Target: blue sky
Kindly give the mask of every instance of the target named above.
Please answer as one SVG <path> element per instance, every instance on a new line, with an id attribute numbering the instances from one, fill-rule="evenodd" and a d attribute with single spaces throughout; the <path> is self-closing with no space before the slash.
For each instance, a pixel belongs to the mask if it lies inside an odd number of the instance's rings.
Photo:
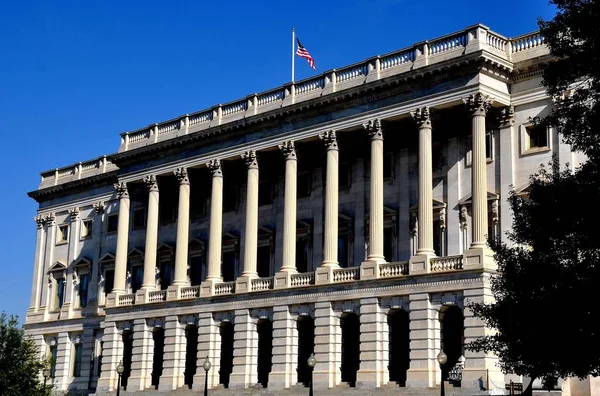
<path id="1" fill-rule="evenodd" d="M 25 194 L 37 188 L 40 172 L 115 152 L 118 148 L 120 133 L 282 85 L 291 79 L 291 28 L 295 27 L 302 42 L 315 59 L 318 72 L 336 68 L 458 30 L 479 22 L 506 36 L 515 36 L 535 30 L 537 17 L 551 19 L 555 10 L 544 0 L 466 1 L 462 0 L 414 1 L 403 0 L 283 1 L 116 1 L 0 1 L 0 134 L 3 153 L 0 157 L 1 206 L 0 227 L 1 276 L 0 281 L 0 309 L 24 317 L 29 303 L 36 229 L 33 219 L 38 205 Z M 303 59 L 297 58 L 296 80 L 314 75 Z"/>

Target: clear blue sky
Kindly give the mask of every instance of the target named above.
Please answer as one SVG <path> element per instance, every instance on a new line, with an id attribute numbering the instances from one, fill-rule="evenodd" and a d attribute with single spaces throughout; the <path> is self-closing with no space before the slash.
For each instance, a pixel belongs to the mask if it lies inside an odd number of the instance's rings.
<path id="1" fill-rule="evenodd" d="M 535 30 L 537 17 L 551 19 L 555 10 L 544 0 L 467 1 L 463 0 L 416 0 L 256 1 L 118 1 L 44 0 L 40 1 L 0 1 L 0 131 L 2 150 L 0 157 L 0 250 L 1 254 L 0 309 L 24 317 L 29 304 L 36 228 L 33 220 L 37 203 L 25 195 L 38 187 L 40 172 L 115 152 L 118 148 L 120 133 L 275 87 L 290 81 L 291 28 L 295 27 L 303 44 L 314 57 L 319 73 L 461 29 L 479 22 L 506 36 L 515 36 Z M 297 58 L 296 80 L 314 75 L 304 60 Z"/>

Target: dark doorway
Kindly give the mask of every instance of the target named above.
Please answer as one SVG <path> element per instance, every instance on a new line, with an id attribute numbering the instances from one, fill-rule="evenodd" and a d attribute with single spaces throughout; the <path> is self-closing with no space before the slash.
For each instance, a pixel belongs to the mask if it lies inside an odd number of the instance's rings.
<path id="1" fill-rule="evenodd" d="M 448 373 L 455 365 L 463 354 L 464 332 L 464 320 L 462 310 L 456 306 L 449 306 L 446 310 L 442 312 L 441 320 L 442 340 L 442 347 L 447 357 L 447 362 L 442 368 L 442 378 L 447 381 L 448 377 Z M 452 383 L 456 386 L 460 386 L 460 383 Z"/>
<path id="2" fill-rule="evenodd" d="M 341 365 L 341 381 L 347 383 L 353 387 L 356 385 L 357 372 L 359 368 L 360 360 L 360 324 L 358 316 L 354 313 L 343 313 L 340 322 L 342 332 Z"/>
<path id="3" fill-rule="evenodd" d="M 410 363 L 410 352 L 409 319 L 408 311 L 396 309 L 391 309 L 388 315 L 389 337 L 389 378 L 390 382 L 395 382 L 402 386 L 406 386 L 407 373 Z"/>
<path id="4" fill-rule="evenodd" d="M 234 335 L 234 330 L 232 322 L 222 322 L 220 327 L 221 345 L 220 367 L 219 376 L 219 383 L 228 388 L 233 366 Z"/>
<path id="5" fill-rule="evenodd" d="M 133 332 L 130 330 L 124 330 L 122 335 L 123 347 L 123 358 L 122 358 L 124 370 L 121 379 L 121 383 L 122 387 L 126 390 L 128 384 L 128 380 L 131 374 L 131 369 L 133 346 Z"/>
<path id="6" fill-rule="evenodd" d="M 159 381 L 162 374 L 163 368 L 164 341 L 164 329 L 159 327 L 158 328 L 154 328 L 153 333 L 154 348 L 153 349 L 153 360 L 151 384 L 158 390 Z"/>
<path id="7" fill-rule="evenodd" d="M 194 375 L 196 374 L 197 368 L 197 356 L 198 334 L 198 330 L 196 326 L 190 325 L 185 328 L 186 346 L 185 371 L 184 372 L 184 383 L 190 389 L 192 388 Z"/>
<path id="8" fill-rule="evenodd" d="M 272 364 L 272 349 L 273 331 L 272 322 L 267 319 L 260 319 L 257 324 L 258 340 L 258 350 L 257 365 L 258 383 L 267 388 L 269 376 Z"/>
<path id="9" fill-rule="evenodd" d="M 298 358 L 297 381 L 309 387 L 310 377 L 310 371 L 307 364 L 307 360 L 314 351 L 314 319 L 309 316 L 299 316 L 297 321 L 298 341 Z"/>

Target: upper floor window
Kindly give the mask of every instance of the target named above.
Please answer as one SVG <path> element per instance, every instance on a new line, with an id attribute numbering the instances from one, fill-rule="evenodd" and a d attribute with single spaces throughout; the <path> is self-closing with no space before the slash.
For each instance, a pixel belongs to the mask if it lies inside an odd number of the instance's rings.
<path id="1" fill-rule="evenodd" d="M 549 148 L 549 141 L 548 130 L 545 126 L 537 125 L 526 126 L 526 141 L 527 143 L 526 150 L 535 149 L 540 149 Z"/>
<path id="2" fill-rule="evenodd" d="M 297 186 L 297 198 L 303 198 L 310 197 L 311 193 L 311 172 L 312 171 L 308 170 L 304 171 L 298 173 Z"/>
<path id="3" fill-rule="evenodd" d="M 238 188 L 235 186 L 225 186 L 223 193 L 223 210 L 224 212 L 236 210 L 238 205 Z"/>
<path id="4" fill-rule="evenodd" d="M 107 294 L 111 293 L 114 287 L 114 269 L 110 269 L 105 271 L 104 280 L 104 290 L 105 294 Z"/>
<path id="5" fill-rule="evenodd" d="M 80 279 L 79 288 L 79 297 L 80 307 L 83 308 L 87 306 L 88 298 L 88 294 L 90 278 L 90 274 L 86 272 L 86 274 L 81 275 Z"/>
<path id="6" fill-rule="evenodd" d="M 80 377 L 81 375 L 81 369 L 83 357 L 82 355 L 83 349 L 83 344 L 80 336 L 77 336 L 74 342 L 74 356 L 73 373 L 73 377 Z"/>
<path id="7" fill-rule="evenodd" d="M 117 232 L 118 228 L 118 214 L 112 214 L 107 217 L 107 230 L 106 228 L 107 233 Z"/>
<path id="8" fill-rule="evenodd" d="M 384 154 L 383 172 L 383 176 L 385 180 L 392 180 L 394 177 L 394 155 L 392 152 L 388 152 Z"/>
<path id="9" fill-rule="evenodd" d="M 58 226 L 58 230 L 56 238 L 56 243 L 58 244 L 65 243 L 68 241 L 69 227 L 67 224 L 62 224 Z"/>
<path id="10" fill-rule="evenodd" d="M 132 225 L 134 230 L 144 229 L 146 224 L 146 209 L 143 207 L 139 208 L 134 209 L 133 214 L 133 225 Z"/>
<path id="11" fill-rule="evenodd" d="M 56 279 L 56 283 L 55 302 L 55 309 L 61 309 L 63 305 L 64 301 L 65 285 L 65 281 L 64 277 L 59 277 L 61 278 Z"/>
<path id="12" fill-rule="evenodd" d="M 137 266 L 132 266 L 131 273 L 131 285 L 132 293 L 136 293 L 139 289 L 141 289 L 143 282 L 143 266 L 141 265 L 135 265 Z"/>
<path id="13" fill-rule="evenodd" d="M 339 166 L 339 188 L 350 188 L 351 186 L 351 172 L 352 170 L 351 163 L 347 162 L 342 162 Z"/>
<path id="14" fill-rule="evenodd" d="M 259 182 L 259 205 L 268 205 L 272 203 L 273 201 L 273 190 L 271 181 L 267 180 L 266 180 Z"/>
<path id="15" fill-rule="evenodd" d="M 86 220 L 82 220 L 81 227 L 81 231 L 80 235 L 81 239 L 85 239 L 93 237 L 92 236 L 92 227 L 93 223 L 91 219 L 84 219 Z"/>

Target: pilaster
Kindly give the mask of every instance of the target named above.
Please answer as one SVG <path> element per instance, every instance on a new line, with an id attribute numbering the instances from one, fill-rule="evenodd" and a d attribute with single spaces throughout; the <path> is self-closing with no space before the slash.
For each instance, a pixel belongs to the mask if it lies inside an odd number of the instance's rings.
<path id="1" fill-rule="evenodd" d="M 516 150 L 515 143 L 517 141 L 514 124 L 514 108 L 510 106 L 501 110 L 499 138 L 500 140 L 500 199 L 500 235 L 506 243 L 506 239 L 504 233 L 512 228 L 513 215 L 509 205 L 508 199 L 510 195 L 511 186 L 516 187 L 514 184 L 514 164 L 516 156 Z"/>
<path id="2" fill-rule="evenodd" d="M 407 387 L 432 387 L 440 383 L 441 373 L 436 358 L 440 350 L 440 325 L 438 316 L 438 312 L 432 304 L 428 293 L 409 294 L 410 343 L 410 367 L 407 373 Z"/>
<path id="3" fill-rule="evenodd" d="M 269 377 L 269 388 L 277 390 L 288 388 L 296 383 L 298 343 L 298 338 L 294 319 L 291 314 L 288 306 L 277 306 L 273 308 L 273 348 L 272 371 Z"/>
<path id="4" fill-rule="evenodd" d="M 235 310 L 234 335 L 234 346 L 233 369 L 230 382 L 230 388 L 235 389 L 244 389 L 257 383 L 258 336 L 256 326 L 256 320 L 252 318 L 248 309 Z"/>
<path id="5" fill-rule="evenodd" d="M 31 292 L 30 305 L 27 314 L 28 317 L 37 312 L 41 302 L 41 295 L 43 286 L 44 270 L 43 252 L 45 243 L 44 242 L 45 231 L 44 228 L 44 216 L 39 215 L 34 218 L 37 230 L 36 235 L 36 241 L 34 263 L 33 268 L 32 287 Z"/>
<path id="6" fill-rule="evenodd" d="M 159 382 L 158 390 L 163 391 L 174 390 L 184 385 L 184 377 L 186 349 L 185 327 L 180 321 L 178 316 L 167 316 L 165 320 L 165 336 L 163 362 L 163 370 Z"/>
<path id="7" fill-rule="evenodd" d="M 380 305 L 378 298 L 365 298 L 360 300 L 360 367 L 357 373 L 357 387 L 371 389 L 380 387 L 388 382 L 389 374 L 387 365 L 383 364 L 387 361 L 387 354 L 389 353 L 388 336 L 386 317 Z"/>
<path id="8" fill-rule="evenodd" d="M 61 318 L 68 318 L 72 316 L 73 308 L 76 303 L 75 298 L 76 296 L 74 291 L 75 283 L 74 264 L 78 249 L 80 221 L 80 211 L 78 207 L 75 207 L 69 210 L 69 235 L 67 261 L 68 264 L 66 277 L 65 298 L 61 311 Z"/>
<path id="9" fill-rule="evenodd" d="M 153 346 L 152 329 L 148 325 L 146 319 L 134 319 L 133 336 L 133 345 L 131 371 L 131 375 L 128 381 L 127 391 L 135 391 L 144 390 L 151 386 L 152 375 L 153 351 Z"/>
<path id="10" fill-rule="evenodd" d="M 43 263 L 43 273 L 44 281 L 42 281 L 42 288 L 40 310 L 43 310 L 45 315 L 52 309 L 52 299 L 50 295 L 51 290 L 50 289 L 51 284 L 48 278 L 47 272 L 53 262 L 56 237 L 56 232 L 55 217 L 54 213 L 49 213 L 44 216 L 45 230 L 45 249 Z"/>
<path id="11" fill-rule="evenodd" d="M 334 312 L 332 302 L 316 302 L 315 307 L 315 356 L 317 363 L 313 372 L 313 381 L 315 389 L 326 389 L 335 387 L 341 383 L 341 374 L 340 370 L 341 362 L 341 330 L 339 324 L 339 316 Z"/>

